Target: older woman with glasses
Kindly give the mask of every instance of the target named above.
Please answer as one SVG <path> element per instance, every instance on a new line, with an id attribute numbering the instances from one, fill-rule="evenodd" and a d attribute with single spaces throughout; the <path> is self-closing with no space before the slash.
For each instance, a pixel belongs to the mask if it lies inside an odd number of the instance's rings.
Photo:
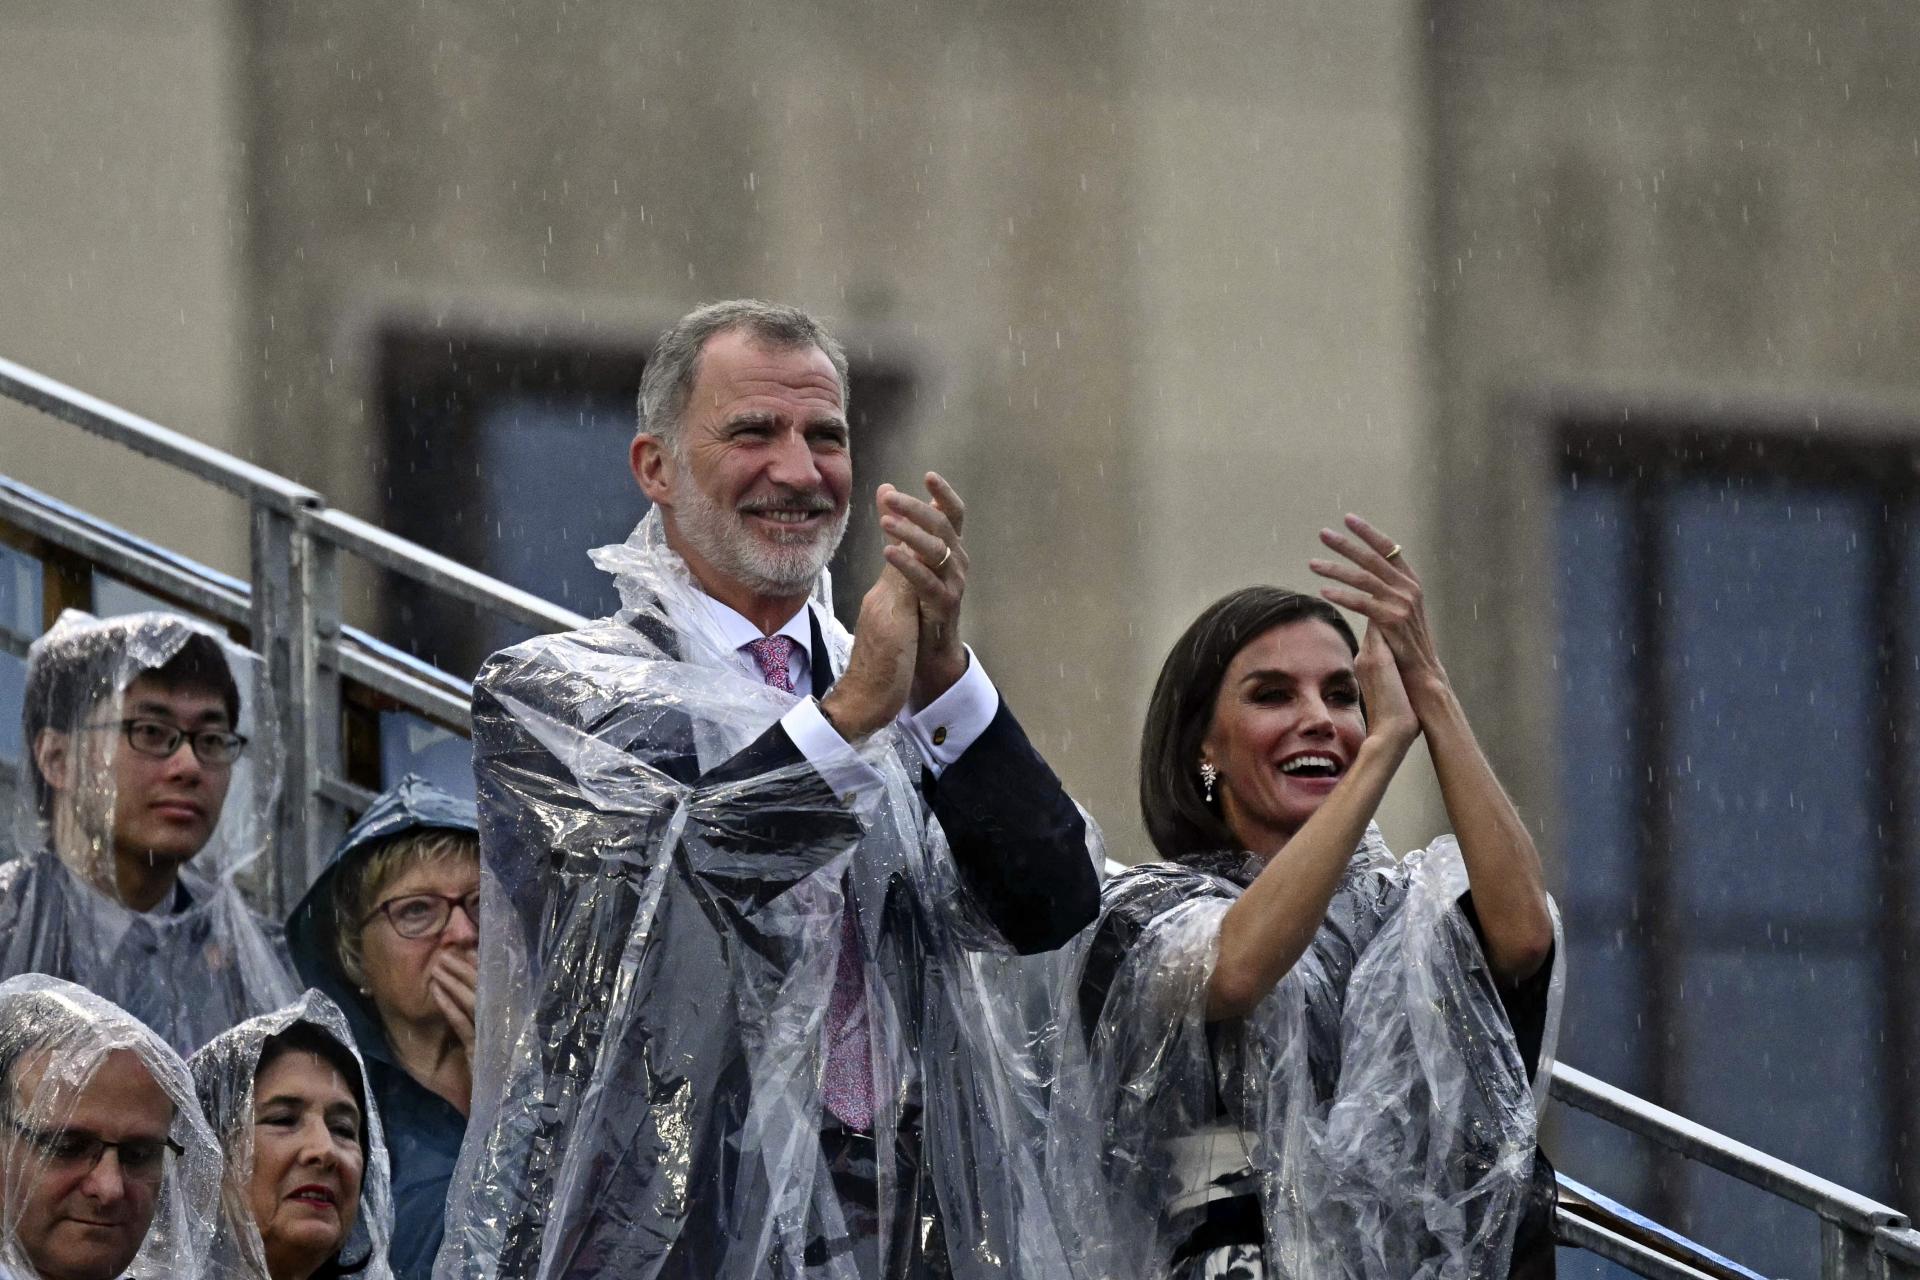
<path id="1" fill-rule="evenodd" d="M 470 1107 L 480 881 L 475 807 L 412 775 L 373 802 L 289 919 L 289 944 L 302 979 L 328 994 L 344 1010 L 367 1064 L 373 1100 L 385 1122 L 392 1169 L 395 1225 L 390 1257 L 397 1280 L 427 1280 L 443 1234 L 447 1192 Z"/>
<path id="2" fill-rule="evenodd" d="M 226 1173 L 218 1231 L 204 1280 L 392 1280 L 386 1254 L 391 1221 L 387 1156 L 379 1117 L 369 1111 L 364 1068 L 342 1012 L 320 992 L 310 990 L 288 1007 L 247 1020 L 204 1046 L 188 1063 L 199 1103 L 225 1154 Z"/>

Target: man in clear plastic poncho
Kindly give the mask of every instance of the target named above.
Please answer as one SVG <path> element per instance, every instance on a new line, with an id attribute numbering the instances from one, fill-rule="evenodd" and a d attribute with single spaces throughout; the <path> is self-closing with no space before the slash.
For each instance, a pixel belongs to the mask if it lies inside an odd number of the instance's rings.
<path id="1" fill-rule="evenodd" d="M 267 717 L 260 663 L 210 628 L 175 614 L 152 613 L 102 620 L 69 610 L 30 650 L 23 714 L 27 777 L 19 789 L 13 858 L 0 867 L 0 976 L 34 972 L 66 978 L 102 995 L 144 1022 L 183 1054 L 252 1014 L 284 1005 L 297 993 L 276 932 L 249 909 L 234 879 L 268 839 L 278 743 Z"/>
<path id="2" fill-rule="evenodd" d="M 1087 824 L 958 638 L 966 566 L 958 495 L 929 476 L 930 504 L 883 486 L 879 498 L 888 559 L 850 637 L 827 610 L 825 565 L 843 528 L 851 494 L 843 355 L 807 315 L 762 303 L 724 303 L 693 312 L 662 339 L 644 380 L 632 468 L 655 508 L 625 545 L 595 553 L 619 583 L 623 612 L 578 632 L 533 640 L 494 656 L 477 680 L 474 714 L 483 868 L 483 930 L 474 1112 L 453 1193 L 438 1277 L 823 1277 L 1047 1275 L 1058 1253 L 1036 1175 L 1012 1138 L 1031 1104 L 1029 1067 L 979 976 L 1013 955 L 1054 949 L 1091 920 L 1098 894 Z"/>
<path id="3" fill-rule="evenodd" d="M 93 993 L 57 979 L 27 974 L 0 983 L 0 1186 L 0 1275 L 25 1280 L 170 1280 L 201 1275 L 213 1237 L 222 1169 L 219 1149 L 199 1109 L 185 1065 L 153 1032 Z"/>
<path id="4" fill-rule="evenodd" d="M 200 1103 L 225 1155 L 227 1180 L 212 1260 L 202 1280 L 331 1280 L 350 1275 L 367 1280 L 393 1280 L 388 1258 L 392 1221 L 388 1155 L 379 1111 L 370 1103 L 365 1066 L 343 1013 L 325 994 L 311 989 L 287 1007 L 251 1018 L 209 1042 L 188 1063 Z"/>

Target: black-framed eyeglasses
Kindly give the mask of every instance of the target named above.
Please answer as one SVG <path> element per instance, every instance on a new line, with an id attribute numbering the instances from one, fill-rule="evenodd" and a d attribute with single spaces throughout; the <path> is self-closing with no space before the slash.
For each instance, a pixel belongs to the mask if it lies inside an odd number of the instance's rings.
<path id="1" fill-rule="evenodd" d="M 385 915 L 395 932 L 403 938 L 415 939 L 440 933 L 450 922 L 453 908 L 458 906 L 477 930 L 480 922 L 480 894 L 477 890 L 464 895 L 447 895 L 424 892 L 397 896 L 378 905 L 362 919 L 363 926 L 377 916 Z"/>
<path id="2" fill-rule="evenodd" d="M 227 730 L 213 729 L 190 731 L 168 722 L 149 719 L 131 718 L 120 721 L 82 726 L 94 730 L 121 730 L 129 747 L 139 754 L 160 759 L 170 758 L 178 749 L 183 740 L 190 742 L 194 756 L 202 765 L 217 766 L 230 765 L 240 756 L 250 739 Z"/>
<path id="3" fill-rule="evenodd" d="M 170 1137 L 160 1139 L 140 1138 L 110 1141 L 84 1130 L 38 1130 L 9 1115 L 8 1122 L 14 1132 L 50 1166 L 65 1172 L 92 1171 L 109 1150 L 114 1150 L 121 1175 L 131 1181 L 156 1186 L 165 1175 L 167 1156 L 181 1157 L 185 1149 Z"/>

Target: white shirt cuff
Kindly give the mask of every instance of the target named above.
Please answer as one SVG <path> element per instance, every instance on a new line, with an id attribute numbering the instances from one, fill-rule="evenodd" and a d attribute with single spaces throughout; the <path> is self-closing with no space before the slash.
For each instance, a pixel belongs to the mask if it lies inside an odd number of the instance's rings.
<path id="1" fill-rule="evenodd" d="M 878 798 L 885 783 L 879 772 L 863 760 L 824 716 L 815 700 L 811 697 L 800 700 L 779 722 L 797 748 L 844 804 L 857 809 Z"/>
<path id="2" fill-rule="evenodd" d="M 902 724 L 918 748 L 929 770 L 937 777 L 966 752 L 991 723 L 999 708 L 999 694 L 972 650 L 968 647 L 968 664 L 962 675 L 946 692 L 916 714 L 901 716 Z"/>

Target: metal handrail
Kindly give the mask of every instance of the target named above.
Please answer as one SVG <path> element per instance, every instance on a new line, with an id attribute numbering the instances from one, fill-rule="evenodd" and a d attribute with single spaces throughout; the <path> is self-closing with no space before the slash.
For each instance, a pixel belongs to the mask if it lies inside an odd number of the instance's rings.
<path id="1" fill-rule="evenodd" d="M 588 625 L 588 618 L 406 540 L 364 520 L 330 507 L 313 512 L 310 523 L 315 533 L 342 549 L 468 603 L 541 631 L 570 630 Z"/>
<path id="2" fill-rule="evenodd" d="M 142 580 L 163 573 L 174 596 L 223 616 L 242 604 L 254 646 L 262 657 L 285 738 L 290 802 L 282 807 L 277 836 L 293 865 L 276 858 L 269 892 L 277 905 L 285 905 L 322 865 L 350 815 L 352 790 L 326 763 L 340 758 L 339 678 L 350 667 L 373 683 L 414 693 L 448 719 L 455 696 L 344 645 L 337 553 L 345 553 L 538 632 L 585 626 L 586 618 L 329 506 L 318 492 L 9 360 L 0 359 L 0 394 L 245 499 L 249 506 L 250 570 L 245 600 L 162 566 L 150 552 L 94 538 L 117 571 Z M 41 533 L 83 537 L 62 514 L 16 500 L 1 506 L 34 522 Z"/>
<path id="3" fill-rule="evenodd" d="M 6 359 L 0 357 L 0 394 L 259 504 L 288 515 L 306 513 L 311 532 L 365 560 L 535 629 L 567 630 L 586 625 L 587 618 L 388 532 L 369 522 L 328 506 L 321 494 L 253 464 Z"/>
<path id="4" fill-rule="evenodd" d="M 6 359 L 0 357 L 0 394 L 255 502 L 286 513 L 318 498 L 318 494 L 277 474 Z"/>
<path id="5" fill-rule="evenodd" d="M 1554 1097 L 1693 1160 L 1811 1210 L 1854 1231 L 1871 1233 L 1882 1227 L 1906 1227 L 1909 1219 L 1897 1210 L 1713 1130 L 1568 1065 L 1555 1062 L 1550 1090 Z"/>

